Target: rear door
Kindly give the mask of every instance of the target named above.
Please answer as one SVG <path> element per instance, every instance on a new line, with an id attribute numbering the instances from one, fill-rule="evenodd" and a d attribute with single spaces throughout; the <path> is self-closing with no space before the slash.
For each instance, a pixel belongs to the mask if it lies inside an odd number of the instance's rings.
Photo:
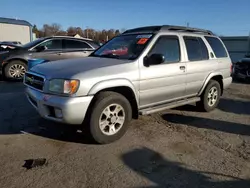
<path id="1" fill-rule="evenodd" d="M 186 80 L 186 96 L 194 96 L 198 94 L 204 83 L 209 74 L 216 70 L 218 66 L 218 62 L 214 59 L 214 55 L 212 53 L 210 48 L 208 51 L 208 49 L 205 42 L 206 42 L 204 38 L 200 36 L 183 36 L 184 43 L 185 43 L 187 59 L 186 69 L 187 73 Z"/>
<path id="2" fill-rule="evenodd" d="M 90 55 L 94 50 L 87 42 L 81 40 L 71 39 L 64 39 L 63 42 L 63 51 L 61 55 L 64 59 L 73 58 L 77 58 L 86 57 Z"/>
<path id="3" fill-rule="evenodd" d="M 29 57 L 40 59 L 44 59 L 52 61 L 62 59 L 60 55 L 62 52 L 62 40 L 59 38 L 49 39 L 36 46 L 29 55 L 31 56 Z M 38 48 L 42 46 L 46 47 L 45 48 L 45 50 L 41 51 L 37 51 Z"/>

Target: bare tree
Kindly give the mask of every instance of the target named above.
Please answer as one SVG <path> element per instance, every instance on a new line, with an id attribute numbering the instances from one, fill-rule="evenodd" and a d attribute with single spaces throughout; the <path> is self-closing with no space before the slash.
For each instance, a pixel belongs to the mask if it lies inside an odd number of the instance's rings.
<path id="1" fill-rule="evenodd" d="M 42 37 L 59 35 L 64 36 L 68 35 L 69 36 L 73 36 L 77 34 L 81 36 L 86 38 L 87 37 L 96 41 L 101 42 L 105 42 L 120 34 L 121 32 L 125 31 L 125 29 L 117 30 L 119 29 L 114 29 L 104 30 L 106 29 L 101 30 L 97 30 L 90 28 L 88 28 L 84 30 L 80 27 L 74 27 L 72 26 L 68 27 L 66 31 L 63 30 L 60 24 L 54 23 L 50 25 L 45 23 L 41 29 L 38 29 L 34 24 L 33 31 L 33 32 L 37 34 L 37 37 Z"/>

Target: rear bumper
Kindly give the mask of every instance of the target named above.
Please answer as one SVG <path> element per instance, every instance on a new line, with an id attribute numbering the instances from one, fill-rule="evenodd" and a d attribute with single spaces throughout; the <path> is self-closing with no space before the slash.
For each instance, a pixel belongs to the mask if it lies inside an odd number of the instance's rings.
<path id="1" fill-rule="evenodd" d="M 228 78 L 223 79 L 223 89 L 226 89 L 231 85 L 232 81 L 232 77 L 228 77 Z"/>
<path id="2" fill-rule="evenodd" d="M 36 90 L 30 88 L 26 88 L 26 95 L 28 99 L 28 100 L 31 104 L 39 113 L 43 118 L 54 121 L 63 123 L 72 124 L 81 124 L 83 121 L 85 117 L 88 108 L 93 96 L 75 97 L 64 97 L 52 95 L 47 95 L 40 92 Z"/>

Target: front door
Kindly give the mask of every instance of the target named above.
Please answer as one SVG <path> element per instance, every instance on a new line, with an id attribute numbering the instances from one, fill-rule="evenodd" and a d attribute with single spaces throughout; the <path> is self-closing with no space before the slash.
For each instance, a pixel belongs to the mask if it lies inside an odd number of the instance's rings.
<path id="1" fill-rule="evenodd" d="M 148 67 L 144 66 L 143 63 L 140 63 L 140 90 L 139 94 L 140 100 L 140 108 L 143 108 L 156 105 L 165 103 L 176 100 L 181 98 L 185 96 L 186 74 L 186 63 L 181 59 L 182 55 L 180 41 L 178 36 L 171 36 L 165 35 L 159 37 L 149 52 L 147 56 L 154 54 L 160 54 L 164 55 L 165 59 L 164 63 L 157 65 L 151 65 Z"/>
<path id="2" fill-rule="evenodd" d="M 32 52 L 30 52 L 29 56 L 33 58 L 40 59 L 50 60 L 51 61 L 63 59 L 62 55 L 61 57 L 62 51 L 62 40 L 60 39 L 51 39 L 44 42 L 37 46 L 36 47 Z M 44 46 L 46 48 L 42 51 L 38 51 L 36 50 L 42 47 L 40 46 Z"/>

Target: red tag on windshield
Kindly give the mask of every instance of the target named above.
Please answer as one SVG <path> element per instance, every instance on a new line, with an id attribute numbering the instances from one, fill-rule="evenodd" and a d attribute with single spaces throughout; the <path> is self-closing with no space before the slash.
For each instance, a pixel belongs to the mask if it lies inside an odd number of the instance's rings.
<path id="1" fill-rule="evenodd" d="M 142 38 L 136 43 L 139 44 L 145 44 L 147 42 L 148 38 Z"/>

